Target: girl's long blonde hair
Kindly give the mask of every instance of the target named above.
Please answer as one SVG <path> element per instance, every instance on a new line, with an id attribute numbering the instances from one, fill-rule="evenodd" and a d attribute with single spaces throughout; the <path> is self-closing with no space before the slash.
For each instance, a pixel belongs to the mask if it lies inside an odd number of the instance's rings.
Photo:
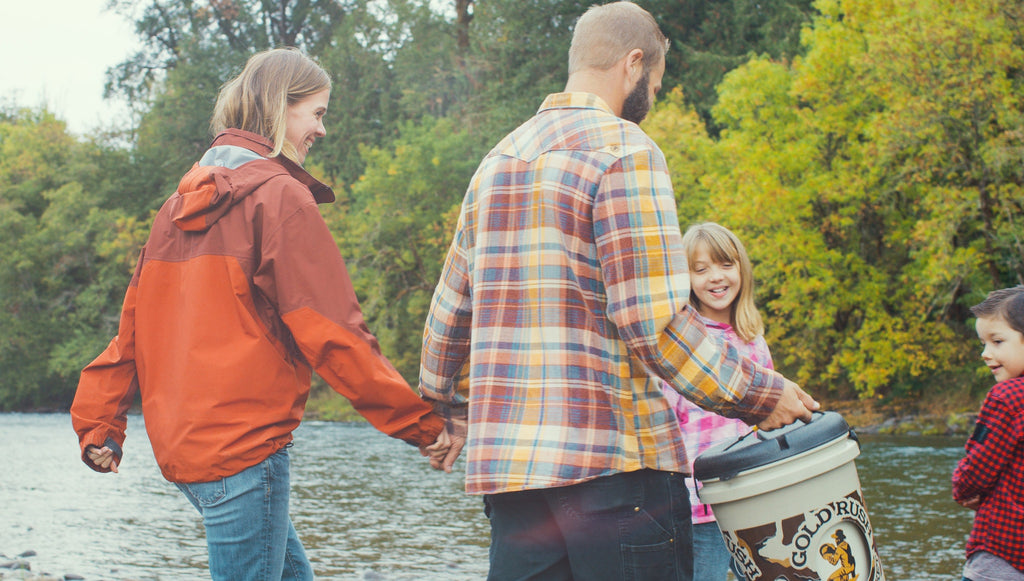
<path id="1" fill-rule="evenodd" d="M 746 342 L 752 341 L 764 333 L 763 319 L 755 306 L 753 269 L 745 248 L 737 236 L 725 227 L 713 222 L 707 222 L 690 226 L 683 237 L 683 245 L 689 265 L 694 262 L 698 250 L 702 245 L 707 248 L 709 257 L 716 263 L 731 263 L 739 266 L 741 281 L 739 293 L 731 305 L 730 322 L 737 335 Z M 700 301 L 691 290 L 690 301 L 700 310 Z"/>
<path id="2" fill-rule="evenodd" d="M 331 79 L 325 70 L 297 48 L 288 47 L 268 50 L 252 55 L 240 74 L 222 86 L 214 110 L 210 125 L 211 131 L 215 135 L 228 128 L 241 129 L 269 139 L 275 145 L 271 157 L 282 154 L 294 161 L 299 162 L 295 146 L 286 140 L 286 125 L 288 106 L 331 87 Z"/>

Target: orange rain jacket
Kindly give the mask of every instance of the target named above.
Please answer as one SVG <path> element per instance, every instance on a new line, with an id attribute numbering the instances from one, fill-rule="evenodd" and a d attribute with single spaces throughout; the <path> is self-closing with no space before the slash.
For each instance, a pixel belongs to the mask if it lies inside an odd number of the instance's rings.
<path id="1" fill-rule="evenodd" d="M 334 192 L 284 156 L 267 159 L 273 147 L 266 139 L 244 131 L 228 130 L 218 136 L 201 160 L 187 173 L 157 215 L 125 296 L 118 334 L 103 353 L 83 370 L 71 411 L 85 463 L 98 470 L 85 455 L 86 446 L 112 443 L 117 454 L 124 441 L 127 412 L 139 390 L 146 429 L 163 476 L 173 482 L 200 482 L 220 479 L 259 463 L 288 443 L 302 417 L 310 386 L 312 368 L 380 431 L 418 446 L 432 444 L 444 425 L 381 353 L 375 337 L 367 330 L 341 255 L 316 205 L 334 200 Z"/>

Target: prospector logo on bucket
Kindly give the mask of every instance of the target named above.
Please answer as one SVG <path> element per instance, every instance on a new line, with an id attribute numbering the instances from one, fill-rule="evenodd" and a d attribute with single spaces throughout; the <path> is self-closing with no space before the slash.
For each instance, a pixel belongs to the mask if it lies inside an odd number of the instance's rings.
<path id="1" fill-rule="evenodd" d="M 750 528 L 723 533 L 727 546 L 747 579 L 759 581 L 803 581 L 816 580 L 839 581 L 885 581 L 875 546 L 872 529 L 859 490 L 848 495 L 802 514 Z"/>

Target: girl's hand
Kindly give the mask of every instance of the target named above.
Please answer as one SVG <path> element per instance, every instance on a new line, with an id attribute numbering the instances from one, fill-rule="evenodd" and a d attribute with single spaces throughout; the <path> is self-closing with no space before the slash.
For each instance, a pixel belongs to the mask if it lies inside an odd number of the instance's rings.
<path id="1" fill-rule="evenodd" d="M 105 470 L 109 469 L 111 472 L 118 473 L 117 459 L 113 451 L 108 447 L 97 448 L 96 446 L 89 446 L 86 450 L 86 454 L 93 465 Z"/>

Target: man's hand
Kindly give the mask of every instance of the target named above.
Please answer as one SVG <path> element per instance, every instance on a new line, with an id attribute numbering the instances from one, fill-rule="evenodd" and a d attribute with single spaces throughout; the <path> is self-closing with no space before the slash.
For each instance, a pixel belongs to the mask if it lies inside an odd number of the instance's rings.
<path id="1" fill-rule="evenodd" d="M 446 428 L 439 435 L 435 443 L 420 449 L 421 455 L 429 457 L 429 461 L 432 468 L 450 473 L 455 462 L 459 456 L 465 444 L 465 437 L 451 435 Z"/>
<path id="2" fill-rule="evenodd" d="M 766 430 L 776 429 L 790 424 L 799 419 L 809 422 L 812 418 L 812 412 L 820 409 L 820 404 L 807 394 L 796 384 L 786 379 L 782 395 L 770 415 L 757 425 L 759 429 Z"/>

